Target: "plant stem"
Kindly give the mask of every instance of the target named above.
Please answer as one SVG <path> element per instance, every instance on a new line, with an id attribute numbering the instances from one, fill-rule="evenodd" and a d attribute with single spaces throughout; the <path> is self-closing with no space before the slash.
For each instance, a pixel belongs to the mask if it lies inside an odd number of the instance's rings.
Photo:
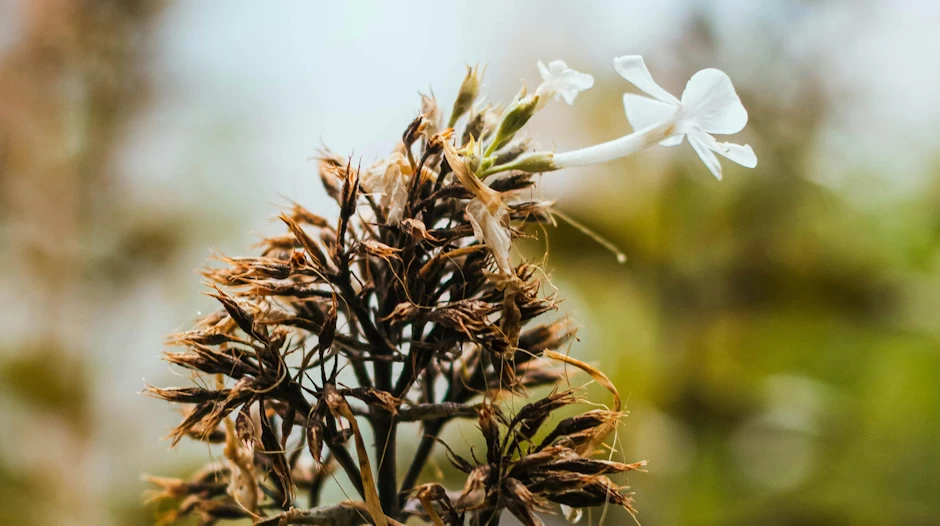
<path id="1" fill-rule="evenodd" d="M 375 437 L 375 455 L 378 463 L 377 486 L 382 507 L 386 514 L 394 518 L 399 516 L 396 454 L 397 450 L 397 423 L 392 415 L 374 415 L 372 420 Z"/>

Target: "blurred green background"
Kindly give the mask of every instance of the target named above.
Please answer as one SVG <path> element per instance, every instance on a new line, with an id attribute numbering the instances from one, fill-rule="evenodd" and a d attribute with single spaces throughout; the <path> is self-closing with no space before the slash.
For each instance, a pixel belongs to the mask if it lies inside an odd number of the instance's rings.
<path id="1" fill-rule="evenodd" d="M 614 378 L 632 411 L 619 434 L 627 460 L 649 459 L 649 472 L 630 476 L 643 525 L 690 524 L 940 524 L 940 198 L 938 67 L 940 5 L 930 0 L 531 2 L 404 3 L 360 2 L 346 4 L 71 0 L 0 1 L 0 390 L 0 524 L 150 524 L 155 513 L 142 505 L 140 473 L 182 474 L 209 458 L 205 448 L 189 444 L 171 452 L 161 438 L 179 417 L 167 405 L 138 395 L 145 380 L 158 386 L 186 382 L 158 360 L 164 335 L 186 328 L 200 310 L 211 308 L 194 271 L 213 250 L 243 255 L 290 199 L 331 214 L 310 159 L 322 143 L 368 162 L 389 150 L 418 109 L 418 91 L 430 88 L 447 104 L 463 77 L 464 63 L 484 62 L 487 101 L 508 101 L 522 80 L 537 84 L 535 61 L 561 58 L 598 81 L 571 106 L 552 104 L 532 122 L 532 135 L 542 144 L 565 149 L 612 138 L 629 130 L 619 97 L 628 87 L 609 64 L 617 54 L 643 54 L 658 82 L 675 94 L 698 68 L 717 67 L 730 74 L 752 119 L 738 141 L 752 144 L 761 162 L 754 171 L 725 162 L 725 181 L 714 181 L 689 147 L 651 149 L 619 163 L 543 176 L 542 193 L 627 253 L 625 266 L 583 234 L 563 225 L 551 231 L 547 271 L 582 330 L 572 352 L 597 364 Z M 607 524 L 628 523 L 617 514 Z"/>

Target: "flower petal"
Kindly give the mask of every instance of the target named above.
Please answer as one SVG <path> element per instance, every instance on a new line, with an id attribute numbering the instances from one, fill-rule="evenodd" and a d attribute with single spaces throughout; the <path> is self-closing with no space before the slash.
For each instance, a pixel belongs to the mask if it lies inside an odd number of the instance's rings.
<path id="1" fill-rule="evenodd" d="M 674 114 L 677 110 L 677 106 L 646 97 L 628 93 L 623 95 L 623 102 L 627 117 L 635 132 L 655 124 L 660 123 Z M 675 146 L 682 143 L 683 135 L 679 134 L 659 143 L 664 146 Z"/>
<path id="2" fill-rule="evenodd" d="M 579 91 L 585 91 L 593 87 L 594 83 L 594 79 L 592 75 L 576 71 L 577 70 L 569 69 L 565 76 L 567 86 L 571 89 Z"/>
<path id="3" fill-rule="evenodd" d="M 542 61 L 538 61 L 537 66 L 543 81 L 547 81 L 551 79 L 552 75 L 549 69 Z"/>
<path id="4" fill-rule="evenodd" d="M 475 237 L 489 248 L 500 273 L 507 275 L 513 273 L 510 258 L 511 236 L 508 228 L 509 218 L 507 208 L 500 202 L 488 205 L 478 198 L 474 198 L 469 201 L 466 208 L 467 217 L 473 228 Z"/>
<path id="5" fill-rule="evenodd" d="M 591 75 L 579 72 L 571 68 L 562 60 L 553 60 L 547 67 L 540 60 L 537 64 L 543 80 L 535 92 L 540 96 L 539 107 L 543 106 L 551 96 L 556 100 L 564 99 L 569 105 L 573 103 L 579 92 L 589 89 L 593 86 L 594 80 Z"/>
<path id="6" fill-rule="evenodd" d="M 659 143 L 660 146 L 669 147 L 681 145 L 685 136 L 684 134 L 680 134 L 669 138 Z"/>
<path id="7" fill-rule="evenodd" d="M 749 145 L 742 145 L 731 143 L 723 142 L 718 144 L 719 148 L 715 150 L 718 153 L 742 166 L 749 168 L 755 168 L 757 165 L 757 157 Z"/>
<path id="8" fill-rule="evenodd" d="M 696 152 L 714 176 L 721 181 L 722 178 L 722 169 L 719 161 L 709 146 L 709 143 L 715 143 L 714 138 L 703 132 L 696 132 L 688 134 L 688 138 L 690 143 Z"/>
<path id="9" fill-rule="evenodd" d="M 697 134 L 703 145 L 715 152 L 745 167 L 752 168 L 756 167 L 757 163 L 757 157 L 749 145 L 742 145 L 726 142 L 718 142 L 713 136 L 699 132 Z"/>
<path id="10" fill-rule="evenodd" d="M 569 105 L 573 104 L 576 97 L 579 92 L 589 89 L 593 86 L 594 80 L 591 75 L 578 72 L 574 70 L 570 70 L 563 78 L 564 84 L 564 88 L 560 89 L 559 93 Z"/>
<path id="11" fill-rule="evenodd" d="M 619 74 L 638 88 L 649 95 L 662 102 L 678 105 L 679 100 L 659 86 L 652 78 L 641 56 L 636 55 L 618 57 L 614 59 L 614 67 Z"/>
<path id="12" fill-rule="evenodd" d="M 558 76 L 562 75 L 565 71 L 569 69 L 566 63 L 563 60 L 557 59 L 550 62 L 548 68 L 552 76 Z"/>
<path id="13" fill-rule="evenodd" d="M 733 87 L 731 80 L 724 72 L 716 69 L 705 69 L 696 73 L 689 81 L 682 95 L 682 103 L 695 126 L 708 133 L 725 134 L 733 134 L 742 130 L 747 123 L 748 115 Z"/>

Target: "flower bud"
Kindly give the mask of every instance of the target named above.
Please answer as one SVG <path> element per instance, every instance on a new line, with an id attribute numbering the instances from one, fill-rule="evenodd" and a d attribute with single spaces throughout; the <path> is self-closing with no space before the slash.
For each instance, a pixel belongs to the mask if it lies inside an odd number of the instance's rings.
<path id="1" fill-rule="evenodd" d="M 523 128 L 528 121 L 535 113 L 539 107 L 540 96 L 537 94 L 526 96 L 525 87 L 520 92 L 513 104 L 508 107 L 504 113 L 501 121 L 493 139 L 486 151 L 485 156 L 488 156 L 510 141 L 511 141 L 516 132 Z"/>
<path id="2" fill-rule="evenodd" d="M 471 67 L 467 66 L 467 74 L 459 90 L 454 104 L 449 122 L 448 127 L 453 128 L 459 118 L 469 111 L 474 101 L 478 96 L 482 74 L 478 74 L 478 66 Z"/>
<path id="3" fill-rule="evenodd" d="M 517 170 L 529 173 L 542 173 L 557 170 L 558 168 L 554 161 L 554 156 L 553 152 L 547 151 L 538 151 L 522 155 L 512 162 L 504 164 L 491 168 L 483 172 L 483 176 L 490 175 L 494 173 L 510 170 Z"/>

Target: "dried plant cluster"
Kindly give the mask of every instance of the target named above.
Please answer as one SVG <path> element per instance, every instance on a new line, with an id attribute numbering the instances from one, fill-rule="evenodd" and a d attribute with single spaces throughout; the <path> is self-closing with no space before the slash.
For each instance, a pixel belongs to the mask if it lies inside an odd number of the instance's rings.
<path id="1" fill-rule="evenodd" d="M 552 221 L 551 202 L 535 198 L 533 169 L 508 169 L 529 151 L 529 141 L 514 137 L 521 124 L 506 124 L 525 93 L 509 109 L 472 107 L 480 81 L 475 69 L 466 76 L 446 127 L 434 98 L 423 97 L 421 114 L 405 130 L 395 153 L 366 169 L 326 151 L 320 157 L 320 174 L 325 191 L 339 205 L 339 217 L 332 221 L 297 205 L 280 215 L 286 233 L 262 240 L 258 257 L 219 258 L 225 265 L 204 271 L 220 310 L 200 319 L 193 330 L 170 338 L 182 351 L 167 352 L 164 359 L 193 373 L 196 387 L 147 388 L 149 394 L 186 407 L 184 419 L 171 433 L 173 445 L 185 437 L 220 445 L 222 455 L 188 480 L 148 477 L 158 488 L 154 497 L 168 500 L 167 523 L 192 514 L 208 525 L 229 519 L 250 519 L 259 524 L 400 524 L 415 516 L 435 525 L 496 525 L 504 509 L 529 526 L 543 524 L 537 515 L 601 506 L 633 507 L 618 475 L 643 465 L 613 462 L 604 443 L 623 415 L 618 394 L 604 374 L 565 353 L 573 334 L 567 319 L 545 321 L 557 306 L 556 295 L 547 293 L 538 268 L 530 262 L 509 263 L 510 240 L 538 231 L 529 227 Z M 613 393 L 613 403 L 546 424 L 555 410 L 585 401 L 564 372 L 579 369 Z M 440 442 L 441 429 L 456 419 L 475 419 L 486 448 L 473 454 Z M 464 485 L 450 489 L 420 476 L 438 442 L 455 468 L 466 474 Z M 356 492 L 349 501 L 321 506 L 320 488 L 341 469 Z M 554 386 L 544 398 L 530 399 L 533 389 Z M 420 423 L 418 435 L 402 423 Z"/>

